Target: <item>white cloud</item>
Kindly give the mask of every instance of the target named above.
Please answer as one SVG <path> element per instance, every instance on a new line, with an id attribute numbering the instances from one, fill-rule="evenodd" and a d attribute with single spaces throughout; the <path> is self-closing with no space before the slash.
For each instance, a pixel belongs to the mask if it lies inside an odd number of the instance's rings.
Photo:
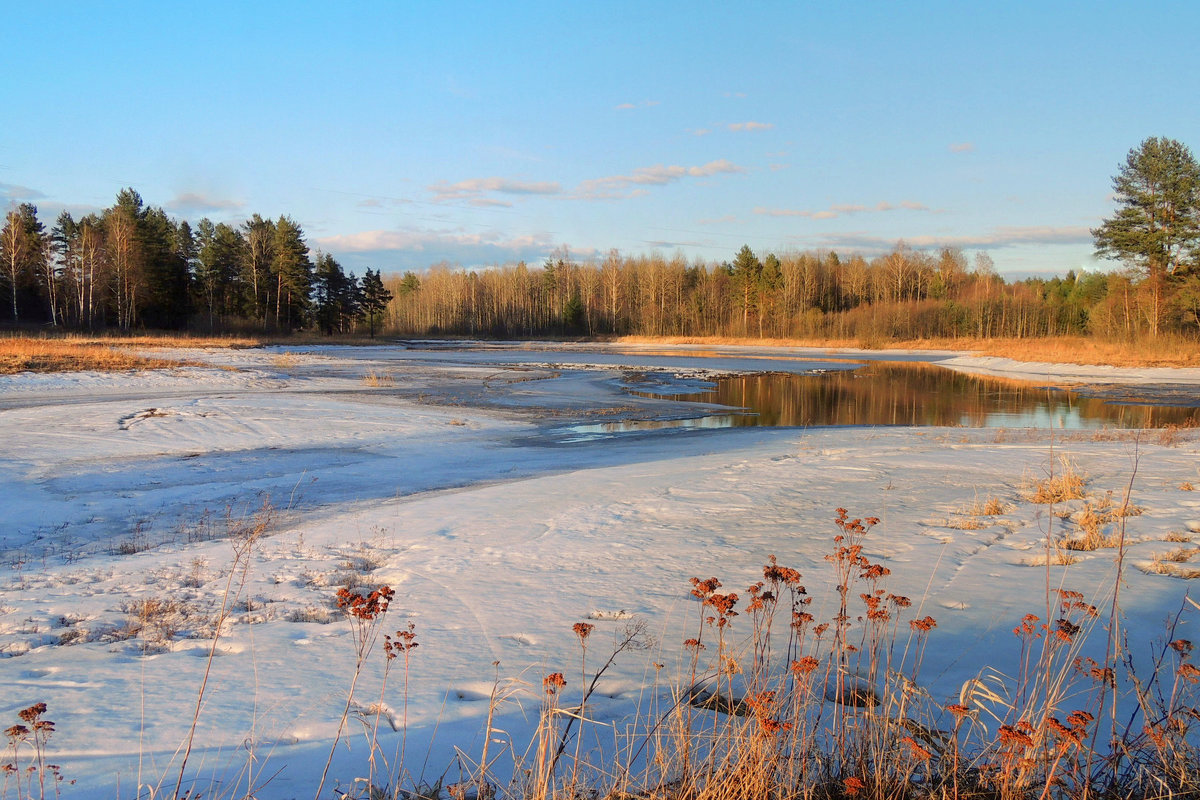
<path id="1" fill-rule="evenodd" d="M 689 247 L 700 247 L 702 243 L 694 241 L 651 240 L 642 240 L 642 244 L 646 245 L 657 250 L 668 250 Z"/>
<path id="2" fill-rule="evenodd" d="M 776 126 L 772 123 L 765 123 L 753 121 L 732 123 L 727 126 L 730 131 L 752 131 L 773 129 Z"/>
<path id="3" fill-rule="evenodd" d="M 163 207 L 174 212 L 183 214 L 196 213 L 205 214 L 210 213 L 235 212 L 245 207 L 245 203 L 237 200 L 216 198 L 197 192 L 180 192 Z"/>
<path id="4" fill-rule="evenodd" d="M 1092 237 L 1088 227 L 1072 226 L 1061 227 L 1045 226 L 1002 226 L 985 233 L 970 235 L 924 235 L 904 238 L 905 244 L 917 249 L 927 249 L 945 247 L 958 247 L 964 249 L 996 249 L 1023 245 L 1082 244 L 1091 243 Z M 862 250 L 868 252 L 887 252 L 895 245 L 895 241 L 859 232 L 829 234 L 821 237 L 822 245 Z"/>
<path id="5" fill-rule="evenodd" d="M 611 199 L 638 195 L 640 191 L 627 192 L 631 187 L 644 186 L 660 186 L 675 182 L 687 177 L 708 177 L 719 174 L 732 174 L 745 172 L 745 169 L 725 159 L 718 159 L 699 166 L 659 165 L 638 168 L 628 175 L 618 175 L 586 180 L 580 183 L 573 194 L 578 199 Z"/>
<path id="6" fill-rule="evenodd" d="M 484 208 L 490 207 L 513 208 L 513 203 L 493 198 L 481 197 L 474 197 L 465 201 L 471 206 Z"/>
<path id="7" fill-rule="evenodd" d="M 974 143 L 970 142 L 960 142 L 956 143 L 951 143 L 948 147 L 949 151 L 953 153 L 963 153 L 972 152 L 976 149 Z"/>
<path id="8" fill-rule="evenodd" d="M 45 194 L 37 190 L 20 185 L 4 183 L 0 183 L 0 200 L 6 205 L 10 203 L 33 202 L 45 198 Z"/>
<path id="9" fill-rule="evenodd" d="M 647 108 L 660 105 L 661 101 L 653 100 L 643 100 L 638 103 L 627 102 L 619 104 L 614 107 L 614 110 L 630 110 L 640 108 Z"/>
<path id="10" fill-rule="evenodd" d="M 738 222 L 738 218 L 731 214 L 716 218 L 697 220 L 698 224 L 705 226 L 734 223 Z"/>
<path id="11" fill-rule="evenodd" d="M 475 205 L 512 205 L 498 201 L 489 200 L 483 197 L 489 193 L 495 193 L 519 195 L 553 195 L 561 192 L 561 186 L 556 182 L 530 182 L 498 177 L 465 179 L 456 183 L 438 182 L 427 187 L 433 193 L 435 202 L 465 201 Z"/>
<path id="12" fill-rule="evenodd" d="M 833 219 L 844 216 L 868 212 L 885 212 L 897 210 L 924 211 L 932 211 L 923 204 L 912 201 L 903 201 L 898 204 L 880 202 L 873 206 L 868 206 L 860 204 L 833 204 L 827 209 L 819 210 L 774 209 L 763 207 L 755 207 L 753 212 L 759 215 L 777 217 L 799 217 L 820 220 Z"/>
<path id="13" fill-rule="evenodd" d="M 406 230 L 395 229 L 362 231 L 356 233 L 317 238 L 316 245 L 333 254 L 349 268 L 378 268 L 387 271 L 423 268 L 435 263 L 444 262 L 470 267 L 524 260 L 530 262 L 540 261 L 555 249 L 557 243 L 548 235 L 535 233 L 519 236 L 508 236 L 498 231 L 468 232 L 460 229 L 438 230 Z"/>
<path id="14" fill-rule="evenodd" d="M 689 130 L 691 134 L 698 137 L 707 135 L 711 133 L 710 129 L 703 128 L 699 129 L 695 129 Z"/>

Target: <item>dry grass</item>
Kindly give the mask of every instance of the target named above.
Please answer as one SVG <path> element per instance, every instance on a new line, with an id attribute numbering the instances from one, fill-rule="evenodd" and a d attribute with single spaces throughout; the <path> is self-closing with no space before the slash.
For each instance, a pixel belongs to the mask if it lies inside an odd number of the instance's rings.
<path id="1" fill-rule="evenodd" d="M 869 349 L 944 350 L 974 351 L 984 355 L 1010 358 L 1014 352 L 1019 352 L 1023 361 L 1138 367 L 1158 366 L 1167 367 L 1185 367 L 1200 366 L 1200 349 L 1195 341 L 1181 337 L 1164 335 L 1158 338 L 1128 342 L 1076 337 L 1016 338 L 944 338 L 886 341 L 872 344 L 878 346 Z M 629 336 L 616 339 L 619 343 L 645 343 L 840 348 L 858 348 L 864 343 L 857 339 L 764 339 L 725 337 L 659 337 Z"/>
<path id="2" fill-rule="evenodd" d="M 177 636 L 185 628 L 198 623 L 197 609 L 189 603 L 170 597 L 155 597 L 151 596 L 123 603 L 121 610 L 129 616 L 123 633 L 126 639 L 141 636 L 148 642 L 155 645 L 164 646 Z"/>
<path id="3" fill-rule="evenodd" d="M 979 530 L 989 527 L 992 523 L 989 521 L 981 520 L 978 516 L 970 515 L 959 515 L 948 518 L 943 525 L 945 527 L 957 530 Z"/>
<path id="4" fill-rule="evenodd" d="M 274 344 L 300 345 L 304 344 L 383 345 L 387 341 L 358 338 L 298 337 L 279 338 L 235 336 L 193 336 L 184 334 L 102 335 L 89 336 L 66 334 L 41 336 L 0 336 L 0 375 L 27 372 L 114 371 L 158 369 L 201 365 L 196 362 L 146 357 L 131 353 L 128 349 L 248 348 Z M 296 357 L 285 354 L 275 358 L 274 365 L 282 369 L 298 364 Z"/>
<path id="5" fill-rule="evenodd" d="M 1103 510 L 1089 503 L 1075 518 L 1083 534 L 1081 538 L 1067 540 L 1064 545 L 1068 550 L 1083 551 L 1093 551 L 1103 548 L 1109 548 L 1118 546 L 1120 542 L 1120 532 L 1108 532 L 1106 527 L 1121 515 L 1115 510 Z"/>
<path id="6" fill-rule="evenodd" d="M 1006 506 L 1002 500 L 995 496 L 988 496 L 982 499 L 976 496 L 972 503 L 959 511 L 958 513 L 973 516 L 998 516 L 1006 512 Z"/>
<path id="7" fill-rule="evenodd" d="M 0 338 L 0 374 L 14 374 L 25 372 L 123 371 L 132 370 L 165 369 L 193 365 L 195 363 L 176 360 L 144 357 L 114 346 L 87 340 L 60 339 Z"/>
<path id="8" fill-rule="evenodd" d="M 395 378 L 391 375 L 386 373 L 378 373 L 371 369 L 363 379 L 363 383 L 368 386 L 377 388 L 382 387 L 390 387 L 395 386 L 396 382 Z"/>
<path id="9" fill-rule="evenodd" d="M 1149 564 L 1142 567 L 1144 572 L 1189 580 L 1200 578 L 1200 567 L 1190 565 L 1200 554 L 1200 548 L 1194 547 L 1182 547 L 1163 553 L 1155 554 Z"/>
<path id="10" fill-rule="evenodd" d="M 1024 496 L 1032 502 L 1039 504 L 1058 503 L 1074 499 L 1081 499 L 1085 497 L 1084 489 L 1087 481 L 1086 477 L 1069 457 L 1064 456 L 1059 459 L 1059 466 L 1058 470 L 1050 469 L 1044 478 L 1035 478 L 1027 477 L 1023 491 Z"/>
<path id="11" fill-rule="evenodd" d="M 147 348 L 247 348 L 264 345 L 264 340 L 241 336 L 221 336 L 178 334 L 164 334 L 123 335 L 119 334 L 90 336 L 74 335 L 67 335 L 56 337 L 46 337 L 44 340 L 73 341 L 88 343 Z"/>
<path id="12" fill-rule="evenodd" d="M 285 352 L 274 356 L 271 360 L 272 366 L 278 369 L 290 369 L 299 365 L 301 361 L 300 357 L 296 353 Z"/>

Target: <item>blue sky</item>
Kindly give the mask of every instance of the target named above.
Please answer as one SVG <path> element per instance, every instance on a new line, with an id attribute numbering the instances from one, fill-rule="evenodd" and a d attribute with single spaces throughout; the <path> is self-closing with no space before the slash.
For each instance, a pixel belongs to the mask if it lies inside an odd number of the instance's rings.
<path id="1" fill-rule="evenodd" d="M 1200 3 L 717 3 L 693 2 L 418 3 L 42 3 L 9 6 L 0 38 L 5 113 L 0 128 L 0 202 L 35 202 L 49 225 L 62 207 L 79 213 L 107 206 L 125 185 L 179 218 L 240 222 L 253 213 L 296 218 L 313 246 L 332 253 L 350 269 L 419 270 L 441 260 L 468 266 L 541 259 L 558 246 L 583 259 L 610 250 L 728 260 L 744 242 L 759 252 L 819 249 L 876 254 L 902 239 L 916 247 L 952 245 L 989 252 L 999 270 L 1013 275 L 1118 266 L 1093 260 L 1089 229 L 1113 211 L 1111 177 L 1129 149 L 1154 134 L 1200 147 L 1200 58 L 1195 45 Z"/>

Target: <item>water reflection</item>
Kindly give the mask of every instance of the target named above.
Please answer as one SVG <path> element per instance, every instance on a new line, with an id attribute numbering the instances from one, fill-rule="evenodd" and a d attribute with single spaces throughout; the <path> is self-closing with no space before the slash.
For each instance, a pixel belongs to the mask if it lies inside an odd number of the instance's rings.
<path id="1" fill-rule="evenodd" d="M 675 396 L 671 398 L 747 409 L 748 414 L 724 415 L 704 427 L 761 426 L 897 426 L 1032 427 L 1070 429 L 1101 428 L 1149 428 L 1170 425 L 1200 425 L 1200 408 L 1125 403 L 1117 404 L 1067 391 L 1047 389 L 1028 382 L 971 376 L 928 364 L 874 362 L 855 370 L 806 375 L 768 374 L 732 377 L 720 380 L 715 390 Z M 644 421 L 635 429 L 646 430 Z M 621 432 L 615 427 L 607 432 Z"/>

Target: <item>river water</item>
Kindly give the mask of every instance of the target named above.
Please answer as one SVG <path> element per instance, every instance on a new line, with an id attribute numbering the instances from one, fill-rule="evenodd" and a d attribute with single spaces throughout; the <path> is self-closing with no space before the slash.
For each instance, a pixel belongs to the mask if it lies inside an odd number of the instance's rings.
<path id="1" fill-rule="evenodd" d="M 754 426 L 942 426 L 1073 429 L 1189 427 L 1200 426 L 1200 406 L 1168 405 L 1160 398 L 1153 400 L 1125 399 L 1120 402 L 1022 381 L 972 376 L 927 363 L 875 361 L 855 369 L 803 374 L 768 373 L 720 378 L 711 390 L 680 394 L 634 393 L 644 396 L 722 406 L 731 410 L 722 414 L 709 407 L 695 418 L 678 420 L 637 420 L 577 426 L 572 429 L 582 435 L 673 428 L 713 428 Z M 1200 397 L 1173 397 L 1174 403 L 1200 403 Z"/>

